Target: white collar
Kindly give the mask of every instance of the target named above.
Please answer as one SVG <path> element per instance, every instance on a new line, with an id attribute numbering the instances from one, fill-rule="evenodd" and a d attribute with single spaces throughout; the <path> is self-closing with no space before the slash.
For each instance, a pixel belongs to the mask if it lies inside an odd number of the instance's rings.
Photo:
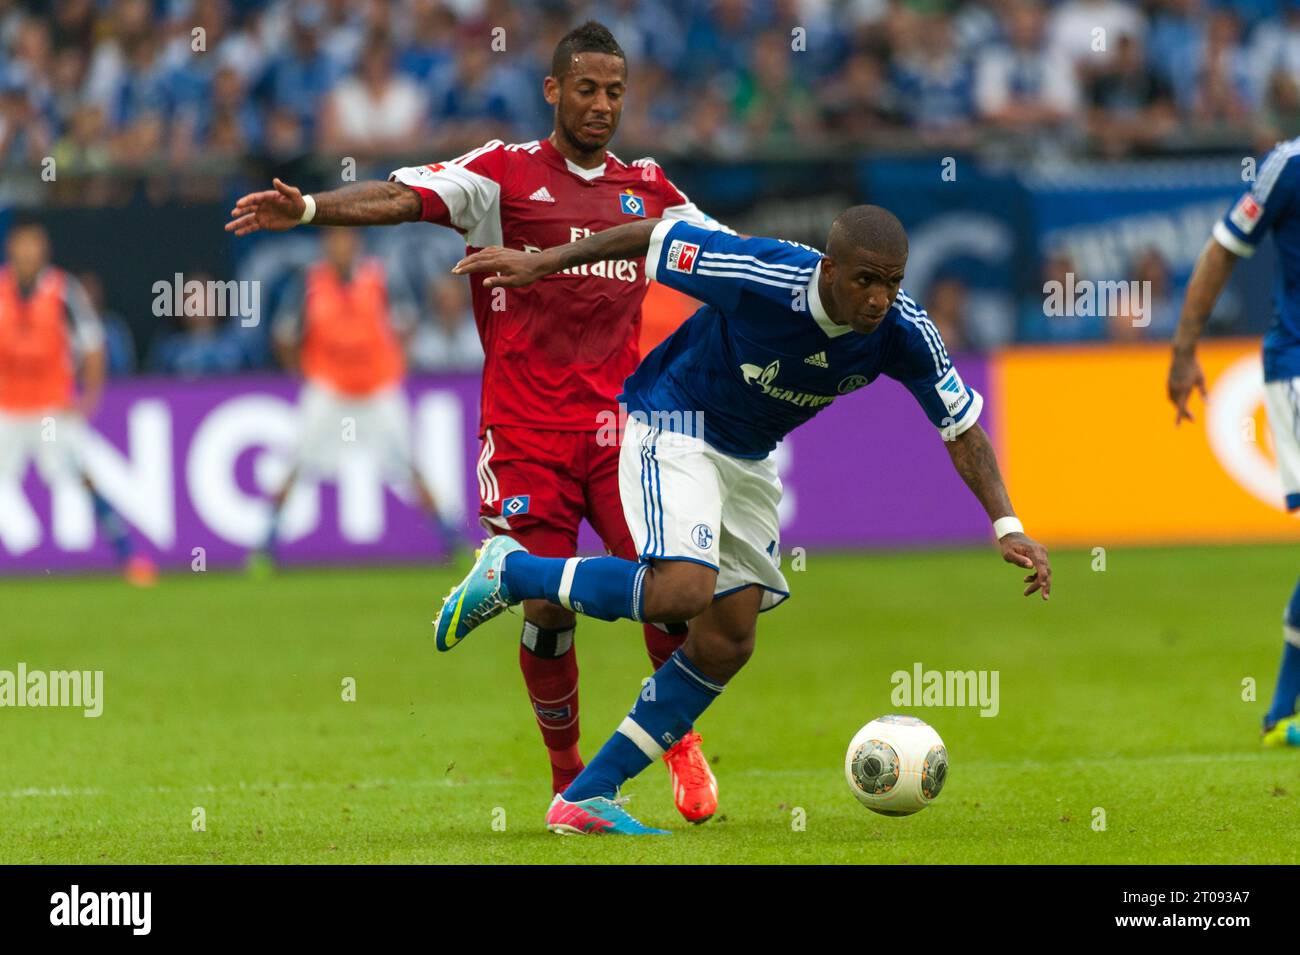
<path id="1" fill-rule="evenodd" d="M 565 157 L 566 166 L 571 172 L 587 181 L 591 181 L 604 175 L 608 164 L 608 158 L 601 166 L 590 169 L 583 168 L 575 163 L 571 160 Z"/>
<path id="2" fill-rule="evenodd" d="M 841 325 L 832 321 L 825 309 L 821 301 L 818 289 L 821 272 L 821 265 L 819 261 L 810 280 L 807 290 L 807 297 L 811 314 L 818 325 L 828 337 L 834 338 L 853 331 L 849 325 Z"/>

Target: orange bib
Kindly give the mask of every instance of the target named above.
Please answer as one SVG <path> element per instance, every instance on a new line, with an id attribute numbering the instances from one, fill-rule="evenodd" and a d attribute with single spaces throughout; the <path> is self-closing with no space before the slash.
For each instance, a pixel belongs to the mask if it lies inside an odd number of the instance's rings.
<path id="1" fill-rule="evenodd" d="M 335 391 L 354 396 L 372 394 L 399 381 L 404 373 L 404 361 L 400 345 L 389 321 L 387 296 L 383 266 L 376 261 L 367 261 L 357 266 L 350 281 L 345 283 L 328 263 L 321 263 L 311 268 L 307 274 L 304 304 L 304 328 L 301 358 L 303 373 L 307 378 L 323 382 Z"/>
<path id="2" fill-rule="evenodd" d="M 23 413 L 71 406 L 75 397 L 75 371 L 64 297 L 64 274 L 50 267 L 41 275 L 32 294 L 24 299 L 9 268 L 0 270 L 0 410 Z"/>

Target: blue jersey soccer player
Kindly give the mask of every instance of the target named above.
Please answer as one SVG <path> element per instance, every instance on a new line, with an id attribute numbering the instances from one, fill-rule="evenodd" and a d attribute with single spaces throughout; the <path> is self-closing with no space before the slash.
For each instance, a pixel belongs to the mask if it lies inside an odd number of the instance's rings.
<path id="1" fill-rule="evenodd" d="M 489 540 L 467 578 L 448 595 L 435 624 L 438 646 L 448 650 L 479 624 L 520 600 L 544 597 L 581 613 L 604 619 L 690 620 L 687 642 L 654 674 L 654 694 L 644 694 L 594 760 L 550 806 L 547 825 L 556 832 L 652 833 L 624 811 L 616 798 L 620 786 L 683 736 L 753 652 L 757 616 L 789 595 L 779 562 L 778 505 L 782 489 L 770 453 L 784 436 L 842 395 L 887 374 L 908 387 L 942 435 L 955 467 L 993 520 L 1003 559 L 1030 570 L 1024 594 L 1050 593 L 1050 566 L 1045 549 L 1024 534 L 1001 479 L 991 444 L 977 421 L 984 399 L 965 385 L 923 309 L 899 287 L 907 257 L 907 235 L 894 215 L 877 206 L 855 206 L 836 217 L 824 253 L 793 242 L 730 235 L 667 219 L 624 225 L 537 254 L 489 248 L 461 260 L 457 272 L 497 272 L 483 281 L 487 287 L 524 285 L 559 270 L 606 259 L 645 255 L 649 276 L 707 303 L 645 359 L 626 383 L 623 399 L 630 410 L 620 452 L 620 491 L 625 514 L 640 551 L 640 563 L 615 558 L 551 559 L 532 556 L 507 537 Z"/>
<path id="2" fill-rule="evenodd" d="M 1251 257 L 1266 234 L 1273 233 L 1279 266 L 1274 288 L 1275 316 L 1263 339 L 1263 362 L 1267 410 L 1288 511 L 1300 511 L 1300 207 L 1300 138 L 1278 144 L 1259 167 L 1256 182 L 1236 201 L 1216 225 L 1197 262 L 1188 285 L 1179 325 L 1175 334 L 1167 391 L 1176 408 L 1175 424 L 1192 419 L 1188 405 L 1193 389 L 1205 394 L 1205 381 L 1195 351 L 1201 332 L 1239 257 Z M 1298 581 L 1283 616 L 1284 649 L 1274 696 L 1263 723 L 1263 741 L 1266 746 L 1300 745 L 1300 719 L 1296 715 L 1296 703 L 1300 693 L 1300 585 Z"/>

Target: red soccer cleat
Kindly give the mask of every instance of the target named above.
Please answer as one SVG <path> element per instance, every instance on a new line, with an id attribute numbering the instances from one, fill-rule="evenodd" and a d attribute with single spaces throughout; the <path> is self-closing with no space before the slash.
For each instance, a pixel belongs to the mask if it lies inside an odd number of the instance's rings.
<path id="1" fill-rule="evenodd" d="M 716 811 L 718 802 L 718 785 L 702 749 L 702 738 L 697 732 L 691 731 L 667 751 L 663 758 L 670 773 L 676 807 L 687 821 L 698 824 L 708 821 Z"/>

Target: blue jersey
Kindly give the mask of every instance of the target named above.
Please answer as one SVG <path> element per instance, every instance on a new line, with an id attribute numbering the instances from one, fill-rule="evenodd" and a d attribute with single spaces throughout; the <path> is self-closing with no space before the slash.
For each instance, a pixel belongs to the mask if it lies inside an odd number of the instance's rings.
<path id="1" fill-rule="evenodd" d="M 818 295 L 821 252 L 801 244 L 768 238 L 745 238 L 666 219 L 654 229 L 646 260 L 649 277 L 707 303 L 646 357 L 627 381 L 621 399 L 631 412 L 666 430 L 684 430 L 677 424 L 702 422 L 702 439 L 719 450 L 738 458 L 765 458 L 784 436 L 841 396 L 865 386 L 883 374 L 900 381 L 913 393 L 932 423 L 950 439 L 975 423 L 982 407 L 982 396 L 966 386 L 949 359 L 937 329 L 917 303 L 902 291 L 875 332 L 863 335 L 831 321 Z"/>
<path id="2" fill-rule="evenodd" d="M 1227 250 L 1239 256 L 1250 257 L 1268 232 L 1273 233 L 1279 267 L 1274 282 L 1274 317 L 1263 340 L 1265 381 L 1281 380 L 1300 376 L 1300 209 L 1297 205 L 1300 188 L 1300 138 L 1276 145 L 1260 166 L 1255 184 L 1238 199 L 1214 229 L 1214 238 Z"/>

